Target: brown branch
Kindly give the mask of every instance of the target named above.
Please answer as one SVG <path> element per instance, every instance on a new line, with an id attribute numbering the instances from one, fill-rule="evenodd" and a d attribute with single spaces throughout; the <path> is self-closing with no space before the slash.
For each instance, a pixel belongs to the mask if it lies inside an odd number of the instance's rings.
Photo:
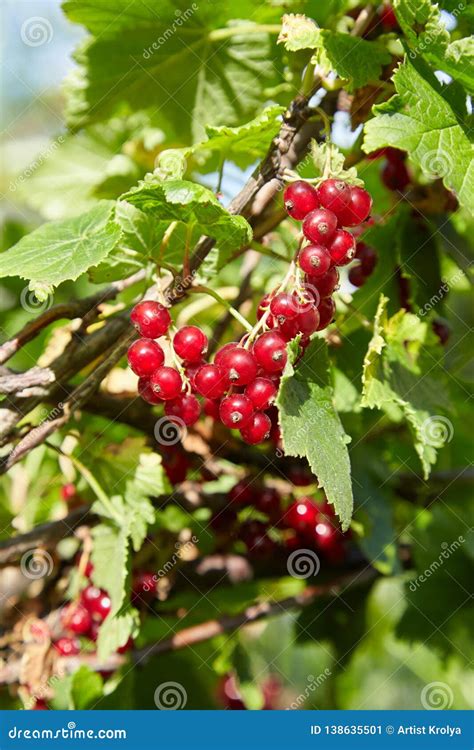
<path id="1" fill-rule="evenodd" d="M 329 582 L 307 587 L 299 594 L 279 601 L 258 603 L 249 607 L 242 613 L 208 621 L 180 630 L 171 637 L 132 652 L 131 657 L 135 664 L 143 664 L 156 655 L 179 650 L 208 640 L 224 633 L 231 632 L 259 620 L 311 605 L 319 598 L 327 596 L 336 598 L 348 587 L 362 586 L 371 583 L 378 575 L 375 570 L 366 566 L 358 571 L 343 574 Z M 62 657 L 56 661 L 57 672 L 74 672 L 82 665 L 87 665 L 91 669 L 97 671 L 114 671 L 128 661 L 127 657 L 115 654 L 105 660 L 99 660 L 96 654 L 83 654 L 73 657 Z M 20 674 L 20 660 L 9 662 L 0 670 L 0 685 L 18 682 Z"/>

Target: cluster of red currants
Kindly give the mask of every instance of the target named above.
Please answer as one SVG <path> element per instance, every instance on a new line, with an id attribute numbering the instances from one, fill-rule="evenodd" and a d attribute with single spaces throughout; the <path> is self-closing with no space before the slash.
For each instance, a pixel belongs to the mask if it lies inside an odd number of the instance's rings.
<path id="1" fill-rule="evenodd" d="M 337 289 L 339 278 L 337 267 L 347 265 L 356 258 L 359 262 L 349 270 L 349 281 L 359 288 L 373 271 L 377 258 L 375 251 L 362 242 L 356 243 L 355 237 L 362 223 L 368 219 L 372 205 L 371 197 L 365 189 L 348 185 L 345 181 L 337 179 L 326 179 L 317 189 L 307 182 L 300 180 L 289 185 L 285 191 L 284 197 L 286 210 L 294 218 L 303 221 L 302 229 L 304 237 L 310 242 L 299 251 L 298 264 L 305 274 L 305 287 L 313 291 L 320 320 L 317 330 L 324 328 L 332 319 L 335 307 L 331 294 Z M 356 228 L 353 234 L 342 227 Z"/>
<path id="2" fill-rule="evenodd" d="M 311 498 L 306 496 L 292 501 L 286 508 L 283 507 L 281 494 L 275 488 L 261 485 L 249 476 L 236 483 L 229 493 L 229 506 L 213 515 L 211 526 L 217 534 L 221 532 L 231 536 L 238 523 L 237 511 L 245 507 L 254 507 L 258 512 L 267 516 L 268 522 L 252 519 L 244 521 L 237 530 L 237 536 L 246 545 L 248 556 L 258 561 L 268 559 L 277 552 L 279 544 L 268 533 L 270 527 L 279 530 L 282 541 L 287 552 L 310 547 L 315 550 L 333 564 L 343 562 L 345 555 L 345 541 L 347 537 L 342 534 L 338 528 L 333 507 L 326 501 L 318 504 Z"/>

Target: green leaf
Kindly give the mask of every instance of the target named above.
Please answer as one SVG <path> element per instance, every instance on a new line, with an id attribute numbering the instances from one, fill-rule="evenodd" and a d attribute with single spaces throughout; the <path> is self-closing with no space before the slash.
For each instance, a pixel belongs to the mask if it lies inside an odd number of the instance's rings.
<path id="1" fill-rule="evenodd" d="M 326 343 L 320 339 L 316 339 L 311 342 L 297 368 L 293 366 L 299 345 L 295 342 L 289 345 L 289 360 L 283 375 L 277 401 L 285 455 L 306 457 L 313 472 L 317 476 L 320 486 L 324 488 L 328 501 L 333 504 L 336 512 L 340 519 L 343 530 L 347 529 L 350 523 L 353 505 L 349 457 L 347 445 L 350 439 L 345 433 L 334 405 L 334 399 L 329 370 L 329 363 Z"/>
<path id="2" fill-rule="evenodd" d="M 93 580 L 95 585 L 106 590 L 110 597 L 112 604 L 111 616 L 119 610 L 124 602 L 129 575 L 129 541 L 127 530 L 119 527 L 113 523 L 103 522 L 92 529 L 93 542 L 92 561 L 94 567 Z"/>
<path id="3" fill-rule="evenodd" d="M 391 146 L 408 151 L 415 164 L 431 179 L 439 174 L 447 188 L 455 191 L 461 204 L 470 207 L 474 199 L 474 170 L 473 149 L 458 113 L 454 111 L 452 98 L 448 100 L 444 89 L 422 61 L 416 60 L 416 66 L 407 60 L 398 69 L 393 78 L 397 94 L 385 103 L 374 107 L 375 117 L 366 123 L 363 149 L 367 154 L 381 147 Z"/>
<path id="4" fill-rule="evenodd" d="M 334 72 L 345 81 L 347 90 L 352 91 L 380 78 L 382 67 L 390 62 L 391 55 L 380 43 L 367 41 L 349 34 L 325 29 L 320 29 L 309 19 L 303 16 L 295 16 L 291 14 L 284 17 L 282 31 L 278 40 L 284 42 L 287 51 L 294 51 L 306 49 L 311 49 L 315 51 L 312 60 L 314 64 L 319 66 L 323 74 Z"/>
<path id="5" fill-rule="evenodd" d="M 87 0 L 67 0 L 63 7 L 70 20 L 84 24 L 92 34 L 73 55 L 80 66 L 70 76 L 67 87 L 69 121 L 76 127 L 101 119 L 125 103 L 132 111 L 153 103 L 159 121 L 188 140 L 191 131 L 195 140 L 203 136 L 205 124 L 239 125 L 255 115 L 261 107 L 265 88 L 280 83 L 280 75 L 271 36 L 256 23 L 231 19 L 236 9 L 226 4 L 160 2 L 159 11 L 141 0 L 116 0 L 112 6 L 108 0 L 99 0 L 93 5 Z M 239 17 L 258 20 L 258 9 L 248 0 L 242 0 L 238 8 Z M 275 19 L 279 16 L 275 11 L 270 15 Z"/>
<path id="6" fill-rule="evenodd" d="M 140 623 L 139 613 L 135 608 L 128 604 L 123 610 L 113 615 L 109 615 L 100 627 L 99 634 L 97 641 L 97 648 L 99 659 L 105 659 L 119 648 L 127 643 L 130 637 L 134 638 L 138 635 Z"/>
<path id="7" fill-rule="evenodd" d="M 394 8 L 406 41 L 410 49 L 409 55 L 410 59 L 414 59 L 419 55 L 436 67 L 451 75 L 463 85 L 469 93 L 474 93 L 474 39 L 470 36 L 450 43 L 450 36 L 441 17 L 439 7 L 429 0 L 394 0 Z"/>
<path id="8" fill-rule="evenodd" d="M 112 221 L 113 201 L 101 201 L 89 211 L 79 216 L 45 224 L 23 238 L 15 245 L 1 255 L 0 277 L 15 276 L 30 280 L 30 288 L 35 290 L 45 286 L 54 287 L 67 280 L 75 280 L 92 266 L 96 265 L 106 257 L 120 237 L 120 228 Z"/>
<path id="9" fill-rule="evenodd" d="M 182 180 L 159 181 L 154 175 L 148 175 L 138 186 L 121 197 L 124 200 L 150 215 L 155 221 L 161 222 L 166 229 L 173 220 L 185 225 L 188 232 L 192 229 L 198 236 L 202 234 L 212 237 L 223 251 L 237 249 L 250 243 L 252 235 L 251 228 L 242 216 L 232 216 L 219 202 L 211 190 L 195 183 Z M 184 242 L 181 248 L 181 258 L 184 253 Z M 163 258 L 168 258 L 166 249 Z"/>
<path id="10" fill-rule="evenodd" d="M 386 313 L 387 299 L 382 294 L 374 323 L 374 332 L 364 361 L 362 405 L 371 408 L 381 408 L 390 413 L 394 406 L 399 409 L 413 432 L 415 447 L 421 461 L 425 478 L 429 475 L 431 465 L 436 462 L 437 449 L 452 438 L 452 424 L 444 414 L 449 410 L 446 379 L 440 359 L 440 350 L 427 322 L 423 322 L 416 316 L 402 309 L 389 320 Z"/>
<path id="11" fill-rule="evenodd" d="M 311 154 L 316 172 L 317 176 L 330 175 L 334 178 L 338 178 L 346 181 L 350 184 L 364 186 L 364 181 L 357 178 L 357 170 L 353 167 L 346 169 L 344 167 L 345 155 L 332 143 L 319 143 L 313 139 L 311 146 Z"/>
<path id="12" fill-rule="evenodd" d="M 103 680 L 100 674 L 91 670 L 87 666 L 83 665 L 72 675 L 71 688 L 72 707 L 76 710 L 84 710 L 90 707 L 102 697 L 103 693 Z"/>

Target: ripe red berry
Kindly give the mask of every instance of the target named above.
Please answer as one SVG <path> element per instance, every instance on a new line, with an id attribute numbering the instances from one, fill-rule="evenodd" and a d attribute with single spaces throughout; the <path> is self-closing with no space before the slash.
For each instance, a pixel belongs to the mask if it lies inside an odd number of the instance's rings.
<path id="1" fill-rule="evenodd" d="M 201 366 L 194 377 L 194 385 L 198 393 L 210 399 L 217 399 L 221 397 L 227 389 L 229 385 L 229 381 L 227 376 L 223 370 L 216 364 L 209 364 Z"/>
<path id="2" fill-rule="evenodd" d="M 318 330 L 320 319 L 320 315 L 317 308 L 313 307 L 306 310 L 298 315 L 297 319 L 298 331 L 309 337 L 313 333 Z"/>
<path id="3" fill-rule="evenodd" d="M 270 556 L 274 549 L 274 543 L 266 533 L 266 526 L 262 522 L 253 520 L 245 522 L 242 526 L 240 532 L 240 536 L 247 547 L 248 553 L 251 557 L 258 559 L 263 559 Z"/>
<path id="4" fill-rule="evenodd" d="M 64 609 L 61 614 L 61 619 L 63 627 L 77 634 L 84 634 L 89 630 L 92 620 L 90 613 L 82 604 L 71 604 Z"/>
<path id="5" fill-rule="evenodd" d="M 365 189 L 353 186 L 355 187 L 351 187 L 351 197 L 350 202 L 346 209 L 340 212 L 338 217 L 339 223 L 343 226 L 355 226 L 366 220 L 370 213 L 372 206 L 372 199 L 370 195 Z"/>
<path id="6" fill-rule="evenodd" d="M 251 445 L 255 445 L 263 442 L 270 437 L 272 425 L 270 418 L 263 412 L 255 412 L 246 426 L 241 429 L 241 436 L 245 442 Z"/>
<path id="7" fill-rule="evenodd" d="M 219 420 L 219 401 L 206 398 L 203 404 L 203 410 L 205 415 L 215 420 Z"/>
<path id="8" fill-rule="evenodd" d="M 196 396 L 189 394 L 183 394 L 172 400 L 167 402 L 164 409 L 166 416 L 171 417 L 169 418 L 175 417 L 183 421 L 185 425 L 190 426 L 194 424 L 198 421 L 201 411 L 200 404 Z"/>
<path id="9" fill-rule="evenodd" d="M 339 274 L 336 267 L 331 267 L 324 276 L 315 278 L 316 277 L 308 277 L 307 282 L 309 285 L 314 286 L 318 293 L 320 298 L 330 297 L 334 291 L 338 288 L 339 280 Z"/>
<path id="10" fill-rule="evenodd" d="M 311 243 L 327 245 L 337 228 L 337 218 L 334 213 L 326 209 L 316 209 L 307 214 L 303 222 L 303 234 Z"/>
<path id="11" fill-rule="evenodd" d="M 301 220 L 311 211 L 319 206 L 319 202 L 317 190 L 310 184 L 302 180 L 298 180 L 288 185 L 284 192 L 284 199 L 285 209 L 290 216 L 295 219 Z"/>
<path id="12" fill-rule="evenodd" d="M 189 457 L 182 451 L 176 450 L 176 445 L 173 451 L 165 455 L 163 462 L 163 467 L 170 482 L 174 485 L 179 484 L 185 481 L 190 464 Z"/>
<path id="13" fill-rule="evenodd" d="M 150 379 L 150 384 L 154 392 L 163 400 L 171 400 L 177 398 L 181 393 L 183 386 L 183 381 L 178 371 L 172 367 L 164 366 L 160 366 L 153 374 Z"/>
<path id="14" fill-rule="evenodd" d="M 101 623 L 105 619 L 110 612 L 111 608 L 111 600 L 107 593 L 99 588 L 94 586 L 87 586 L 82 592 L 81 597 L 82 603 L 92 616 Z"/>
<path id="15" fill-rule="evenodd" d="M 49 708 L 45 701 L 42 699 L 36 699 L 36 700 L 34 704 L 31 709 L 32 710 L 49 710 Z"/>
<path id="16" fill-rule="evenodd" d="M 245 390 L 245 394 L 251 401 L 255 409 L 264 411 L 270 407 L 274 401 L 277 392 L 277 388 L 274 382 L 268 378 L 261 377 L 257 377 L 254 381 L 247 385 Z"/>
<path id="17" fill-rule="evenodd" d="M 334 317 L 336 307 L 334 301 L 331 297 L 321 299 L 318 306 L 318 310 L 320 317 L 320 321 L 318 327 L 318 331 L 325 329 L 332 321 Z"/>
<path id="18" fill-rule="evenodd" d="M 285 320 L 290 320 L 295 318 L 298 312 L 296 305 L 296 301 L 293 295 L 286 293 L 281 293 L 273 297 L 270 303 L 270 309 L 271 313 L 277 321 L 280 324 L 285 322 Z"/>
<path id="19" fill-rule="evenodd" d="M 270 331 L 261 335 L 255 342 L 253 348 L 253 353 L 258 363 L 265 371 L 270 373 L 277 372 L 281 372 L 284 368 L 287 361 L 286 344 L 283 338 L 276 332 Z"/>
<path id="20" fill-rule="evenodd" d="M 381 173 L 381 178 L 383 183 L 389 190 L 396 191 L 403 191 L 410 182 L 410 176 L 406 166 L 403 161 L 388 161 Z"/>
<path id="21" fill-rule="evenodd" d="M 327 208 L 338 216 L 339 212 L 344 210 L 349 205 L 351 196 L 350 186 L 342 180 L 334 179 L 328 179 L 320 184 L 318 191 L 319 201 L 322 207 Z"/>
<path id="22" fill-rule="evenodd" d="M 355 239 L 351 233 L 343 229 L 338 229 L 330 243 L 328 248 L 329 254 L 333 263 L 338 266 L 346 265 L 352 261 L 355 255 L 356 247 Z"/>
<path id="23" fill-rule="evenodd" d="M 364 272 L 361 265 L 357 265 L 350 269 L 348 274 L 348 278 L 351 284 L 359 289 L 366 282 L 367 276 Z"/>
<path id="24" fill-rule="evenodd" d="M 379 11 L 380 19 L 384 31 L 390 31 L 395 30 L 399 28 L 397 19 L 394 10 L 390 4 L 391 3 L 383 3 Z"/>
<path id="25" fill-rule="evenodd" d="M 288 468 L 287 475 L 289 480 L 293 485 L 298 486 L 307 486 L 315 482 L 315 478 L 307 468 L 303 466 L 297 465 L 293 465 Z"/>
<path id="26" fill-rule="evenodd" d="M 317 521 L 319 512 L 317 507 L 311 498 L 304 497 L 290 504 L 287 510 L 284 517 L 285 524 L 299 533 L 307 533 L 312 531 Z"/>
<path id="27" fill-rule="evenodd" d="M 138 392 L 142 399 L 151 405 L 155 405 L 162 402 L 161 398 L 153 391 L 152 387 L 148 378 L 140 378 L 138 382 Z"/>
<path id="28" fill-rule="evenodd" d="M 60 489 L 62 499 L 67 502 L 76 498 L 77 494 L 77 489 L 73 483 L 69 483 L 62 485 L 61 490 Z"/>
<path id="29" fill-rule="evenodd" d="M 248 423 L 254 412 L 254 408 L 252 402 L 247 396 L 240 394 L 233 394 L 222 399 L 219 410 L 220 418 L 223 424 L 231 429 L 243 427 Z"/>
<path id="30" fill-rule="evenodd" d="M 280 520 L 282 513 L 280 493 L 275 488 L 269 487 L 264 487 L 258 494 L 255 504 L 257 509 L 268 516 L 271 521 L 275 523 Z"/>
<path id="31" fill-rule="evenodd" d="M 445 321 L 440 318 L 433 320 L 432 329 L 437 336 L 442 346 L 448 342 L 451 332 L 449 325 Z"/>
<path id="32" fill-rule="evenodd" d="M 55 649 L 60 655 L 65 656 L 71 656 L 79 654 L 81 649 L 80 645 L 80 641 L 76 638 L 64 637 L 60 637 L 53 645 Z"/>
<path id="33" fill-rule="evenodd" d="M 154 339 L 164 335 L 167 331 L 171 322 L 171 317 L 167 308 L 155 301 L 150 300 L 146 300 L 137 304 L 133 309 L 131 315 L 131 321 L 142 337 Z"/>
<path id="34" fill-rule="evenodd" d="M 333 525 L 320 517 L 317 521 L 311 535 L 317 549 L 321 551 L 328 560 L 333 563 L 338 563 L 342 562 L 344 555 L 343 536 Z"/>
<path id="35" fill-rule="evenodd" d="M 176 353 L 179 357 L 187 362 L 199 362 L 207 351 L 208 345 L 208 341 L 207 337 L 202 330 L 195 326 L 185 326 L 177 331 L 173 339 L 173 347 Z"/>
<path id="36" fill-rule="evenodd" d="M 132 584 L 132 601 L 138 599 L 150 600 L 155 597 L 157 586 L 157 578 L 152 572 L 146 571 L 141 571 L 134 574 Z"/>
<path id="37" fill-rule="evenodd" d="M 226 375 L 230 383 L 237 386 L 242 386 L 247 384 L 254 380 L 257 374 L 257 364 L 252 354 L 244 348 L 238 346 L 228 350 L 221 355 L 219 359 L 219 365 Z"/>
<path id="38" fill-rule="evenodd" d="M 256 500 L 259 488 L 255 480 L 251 477 L 245 477 L 237 482 L 229 492 L 228 496 L 231 503 L 240 506 L 245 506 L 254 503 Z"/>
<path id="39" fill-rule="evenodd" d="M 363 242 L 358 242 L 356 246 L 356 252 L 355 256 L 360 262 L 361 269 L 366 276 L 370 275 L 373 271 L 377 262 L 377 254 L 374 249 Z"/>
<path id="40" fill-rule="evenodd" d="M 257 308 L 256 314 L 257 320 L 260 320 L 267 311 L 268 311 L 271 300 L 271 294 L 266 294 L 261 300 Z"/>
<path id="41" fill-rule="evenodd" d="M 229 351 L 239 346 L 237 342 L 229 342 L 219 349 L 216 353 L 214 360 L 214 364 L 220 365 L 223 356 Z"/>
<path id="42" fill-rule="evenodd" d="M 297 335 L 299 331 L 298 322 L 298 316 L 294 319 L 290 320 L 286 320 L 281 324 L 278 327 L 276 331 L 286 342 L 291 340 Z"/>
<path id="43" fill-rule="evenodd" d="M 331 264 L 331 258 L 326 248 L 320 245 L 316 245 L 310 244 L 300 250 L 298 257 L 298 262 L 301 269 L 306 273 L 314 277 L 322 276 L 328 271 Z"/>
<path id="44" fill-rule="evenodd" d="M 127 355 L 128 361 L 130 367 L 137 376 L 149 378 L 155 370 L 163 364 L 165 358 L 164 353 L 160 345 L 152 339 L 143 338 L 136 341 L 129 347 Z"/>

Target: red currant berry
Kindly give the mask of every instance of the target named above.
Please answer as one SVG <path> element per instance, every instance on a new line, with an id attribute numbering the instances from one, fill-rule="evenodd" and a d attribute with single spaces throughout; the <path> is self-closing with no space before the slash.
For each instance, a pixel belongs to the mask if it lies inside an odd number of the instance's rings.
<path id="1" fill-rule="evenodd" d="M 342 562 L 344 555 L 343 537 L 339 531 L 330 523 L 319 518 L 315 525 L 311 535 L 314 542 L 317 547 L 325 556 L 329 560 L 333 563 L 338 563 Z"/>
<path id="2" fill-rule="evenodd" d="M 381 173 L 381 178 L 384 185 L 391 191 L 403 191 L 410 182 L 410 176 L 406 166 L 403 161 L 388 161 Z"/>
<path id="3" fill-rule="evenodd" d="M 228 710 L 248 710 L 242 699 L 242 696 L 238 688 L 237 683 L 233 674 L 229 674 L 223 677 L 218 687 L 218 699 Z"/>
<path id="4" fill-rule="evenodd" d="M 285 524 L 299 533 L 304 533 L 311 532 L 317 522 L 319 510 L 311 498 L 304 497 L 290 504 L 284 517 Z"/>
<path id="5" fill-rule="evenodd" d="M 256 501 L 259 488 L 255 481 L 252 477 L 246 477 L 246 478 L 239 480 L 229 492 L 228 496 L 231 503 L 240 506 L 246 506 L 252 504 Z"/>
<path id="6" fill-rule="evenodd" d="M 147 339 L 143 338 L 136 341 L 129 347 L 127 355 L 129 366 L 136 375 L 149 378 L 156 369 L 164 364 L 164 353 L 160 345 L 152 339 Z"/>
<path id="7" fill-rule="evenodd" d="M 241 347 L 235 347 L 223 353 L 219 359 L 219 365 L 226 375 L 230 383 L 237 386 L 242 386 L 247 384 L 254 380 L 257 374 L 257 364 L 252 353 Z"/>
<path id="8" fill-rule="evenodd" d="M 89 630 L 92 620 L 89 611 L 84 606 L 79 604 L 77 605 L 71 604 L 62 611 L 61 619 L 63 627 L 77 634 L 84 634 Z"/>
<path id="9" fill-rule="evenodd" d="M 239 428 L 244 426 L 248 423 L 254 412 L 253 404 L 249 398 L 244 395 L 238 394 L 234 394 L 224 398 L 221 402 L 219 410 L 220 419 L 224 425 L 230 428 Z"/>
<path id="10" fill-rule="evenodd" d="M 287 360 L 286 344 L 283 338 L 276 332 L 270 331 L 261 335 L 255 342 L 253 348 L 253 353 L 258 363 L 265 371 L 270 373 L 277 372 L 281 372 L 285 367 Z"/>
<path id="11" fill-rule="evenodd" d="M 395 30 L 399 28 L 397 19 L 394 10 L 390 4 L 391 3 L 384 3 L 379 11 L 380 19 L 384 31 L 391 31 Z"/>
<path id="12" fill-rule="evenodd" d="M 337 290 L 339 283 L 339 273 L 335 267 L 331 267 L 324 276 L 315 278 L 313 277 L 308 277 L 308 283 L 316 288 L 320 298 L 330 297 L 335 290 Z"/>
<path id="13" fill-rule="evenodd" d="M 217 399 L 221 397 L 227 389 L 229 385 L 229 381 L 227 375 L 220 367 L 215 364 L 208 364 L 202 366 L 197 372 L 194 378 L 194 385 L 198 393 L 203 396 L 210 399 Z"/>
<path id="14" fill-rule="evenodd" d="M 36 699 L 36 700 L 34 704 L 31 709 L 32 710 L 49 710 L 49 708 L 45 701 L 42 699 Z"/>
<path id="15" fill-rule="evenodd" d="M 187 362 L 199 362 L 207 351 L 208 345 L 208 340 L 206 335 L 197 326 L 185 326 L 177 331 L 173 339 L 173 347 L 176 353 L 179 357 Z"/>
<path id="16" fill-rule="evenodd" d="M 264 487 L 258 494 L 255 504 L 257 509 L 263 513 L 264 513 L 275 523 L 280 520 L 282 513 L 280 493 L 275 488 L 269 487 Z"/>
<path id="17" fill-rule="evenodd" d="M 352 285 L 358 288 L 364 285 L 367 279 L 367 275 L 363 271 L 362 266 L 358 265 L 353 267 L 349 270 L 348 277 L 349 280 Z"/>
<path id="18" fill-rule="evenodd" d="M 297 322 L 299 332 L 305 334 L 303 335 L 309 336 L 313 333 L 318 330 L 320 320 L 320 316 L 317 308 L 313 307 L 306 310 L 298 315 Z"/>
<path id="19" fill-rule="evenodd" d="M 388 147 L 384 149 L 384 154 L 387 160 L 393 162 L 405 161 L 407 157 L 407 152 L 393 147 Z"/>
<path id="20" fill-rule="evenodd" d="M 295 219 L 302 220 L 311 211 L 319 206 L 319 202 L 317 190 L 310 184 L 302 180 L 298 180 L 288 185 L 284 192 L 284 201 L 285 209 L 290 216 Z"/>
<path id="21" fill-rule="evenodd" d="M 161 398 L 154 392 L 150 383 L 149 379 L 145 378 L 140 378 L 138 382 L 138 392 L 142 399 L 151 405 L 155 405 L 162 402 Z"/>
<path id="22" fill-rule="evenodd" d="M 221 364 L 222 357 L 229 351 L 238 347 L 238 342 L 229 342 L 219 349 L 216 353 L 214 360 L 214 364 L 219 365 Z"/>
<path id="23" fill-rule="evenodd" d="M 358 242 L 356 246 L 356 252 L 355 256 L 360 262 L 361 267 L 363 272 L 368 277 L 373 271 L 377 262 L 377 254 L 375 250 L 367 245 L 363 242 Z"/>
<path id="24" fill-rule="evenodd" d="M 72 500 L 76 498 L 77 494 L 77 489 L 73 483 L 68 483 L 61 486 L 61 498 L 67 502 Z"/>
<path id="25" fill-rule="evenodd" d="M 294 319 L 290 320 L 285 320 L 282 324 L 278 326 L 277 333 L 286 341 L 284 342 L 290 341 L 297 335 L 299 331 L 298 322 L 298 316 Z"/>
<path id="26" fill-rule="evenodd" d="M 305 218 L 303 222 L 303 234 L 311 243 L 327 245 L 337 228 L 337 218 L 334 213 L 325 209 L 317 209 L 310 212 Z"/>
<path id="27" fill-rule="evenodd" d="M 178 371 L 172 367 L 164 366 L 160 366 L 153 374 L 150 379 L 150 384 L 154 392 L 163 400 L 172 400 L 178 397 L 181 393 L 183 386 L 183 381 Z"/>
<path id="28" fill-rule="evenodd" d="M 267 311 L 268 311 L 271 300 L 271 294 L 266 294 L 261 300 L 257 308 L 256 314 L 257 320 L 260 320 Z"/>
<path id="29" fill-rule="evenodd" d="M 303 466 L 294 465 L 289 468 L 287 473 L 289 481 L 295 486 L 307 486 L 313 484 L 315 480 L 313 476 L 308 469 Z"/>
<path id="30" fill-rule="evenodd" d="M 320 320 L 319 325 L 317 330 L 319 331 L 324 329 L 333 321 L 336 307 L 333 299 L 329 297 L 321 300 L 318 306 L 318 311 L 320 316 Z"/>
<path id="31" fill-rule="evenodd" d="M 451 332 L 449 325 L 444 321 L 439 318 L 432 321 L 432 329 L 437 336 L 441 344 L 444 345 L 448 342 Z"/>
<path id="32" fill-rule="evenodd" d="M 344 211 L 341 211 L 338 217 L 339 223 L 343 226 L 355 226 L 366 220 L 370 213 L 372 206 L 372 199 L 370 195 L 365 189 L 358 187 L 351 187 L 351 199 L 349 205 Z"/>
<path id="33" fill-rule="evenodd" d="M 298 262 L 301 269 L 306 273 L 314 277 L 322 276 L 328 271 L 331 264 L 331 258 L 326 248 L 320 245 L 308 245 L 301 249 L 298 256 Z"/>
<path id="34" fill-rule="evenodd" d="M 262 377 L 258 377 L 246 387 L 245 394 L 251 401 L 255 409 L 264 411 L 272 405 L 275 399 L 277 392 L 277 388 L 274 382 L 268 378 Z"/>
<path id="35" fill-rule="evenodd" d="M 355 255 L 356 247 L 355 239 L 351 233 L 343 229 L 336 230 L 336 232 L 328 248 L 329 254 L 333 263 L 338 266 L 346 265 L 352 261 Z"/>
<path id="36" fill-rule="evenodd" d="M 91 641 L 96 642 L 99 634 L 100 627 L 100 623 L 95 621 L 92 621 L 91 625 L 87 633 L 87 636 Z"/>
<path id="37" fill-rule="evenodd" d="M 171 417 L 169 418 L 175 417 L 183 421 L 185 425 L 190 426 L 194 424 L 198 421 L 201 411 L 200 404 L 196 396 L 189 394 L 184 394 L 173 400 L 167 402 L 164 409 L 166 416 Z"/>
<path id="38" fill-rule="evenodd" d="M 342 180 L 334 179 L 329 179 L 320 184 L 318 191 L 318 195 L 321 206 L 333 212 L 337 217 L 339 212 L 344 210 L 349 205 L 351 196 L 350 186 Z"/>
<path id="39" fill-rule="evenodd" d="M 206 364 L 205 359 L 200 361 L 191 363 L 186 363 L 184 367 L 184 371 L 186 376 L 190 382 L 190 384 L 194 390 L 194 378 L 197 372 L 202 365 Z"/>
<path id="40" fill-rule="evenodd" d="M 94 610 L 95 603 L 99 600 L 102 594 L 102 590 L 94 585 L 87 585 L 81 593 L 81 599 L 82 603 L 91 614 Z"/>
<path id="41" fill-rule="evenodd" d="M 206 398 L 203 405 L 203 410 L 205 415 L 215 420 L 219 420 L 219 401 Z"/>
<path id="42" fill-rule="evenodd" d="M 110 612 L 111 608 L 111 602 L 110 598 L 106 592 L 94 586 L 88 586 L 83 591 L 81 597 L 83 604 L 94 618 L 100 622 L 104 620 Z"/>
<path id="43" fill-rule="evenodd" d="M 262 522 L 253 520 L 245 522 L 242 526 L 240 532 L 240 536 L 247 548 L 249 555 L 257 559 L 262 559 L 269 556 L 274 551 L 274 543 L 266 533 L 266 525 Z"/>
<path id="44" fill-rule="evenodd" d="M 251 445 L 255 445 L 263 442 L 269 438 L 272 426 L 270 418 L 263 412 L 255 412 L 246 426 L 241 429 L 241 436 L 245 442 Z"/>
<path id="45" fill-rule="evenodd" d="M 174 450 L 173 452 L 166 456 L 166 458 L 163 462 L 163 467 L 169 480 L 173 485 L 180 484 L 185 481 L 190 464 L 188 457 L 181 451 Z"/>
<path id="46" fill-rule="evenodd" d="M 295 319 L 298 311 L 295 305 L 295 299 L 293 295 L 286 293 L 281 293 L 273 297 L 270 303 L 270 312 L 280 325 L 287 320 Z"/>
<path id="47" fill-rule="evenodd" d="M 157 588 L 157 578 L 152 572 L 140 571 L 134 575 L 132 585 L 132 601 L 137 599 L 148 600 L 152 600 L 155 596 Z"/>
<path id="48" fill-rule="evenodd" d="M 57 640 L 53 645 L 55 649 L 60 655 L 65 656 L 73 656 L 79 654 L 81 649 L 79 640 L 75 638 L 66 637 L 62 637 Z"/>
<path id="49" fill-rule="evenodd" d="M 171 321 L 171 317 L 167 308 L 155 301 L 149 300 L 138 303 L 133 309 L 131 315 L 131 321 L 142 337 L 154 339 L 165 334 L 168 330 Z"/>

